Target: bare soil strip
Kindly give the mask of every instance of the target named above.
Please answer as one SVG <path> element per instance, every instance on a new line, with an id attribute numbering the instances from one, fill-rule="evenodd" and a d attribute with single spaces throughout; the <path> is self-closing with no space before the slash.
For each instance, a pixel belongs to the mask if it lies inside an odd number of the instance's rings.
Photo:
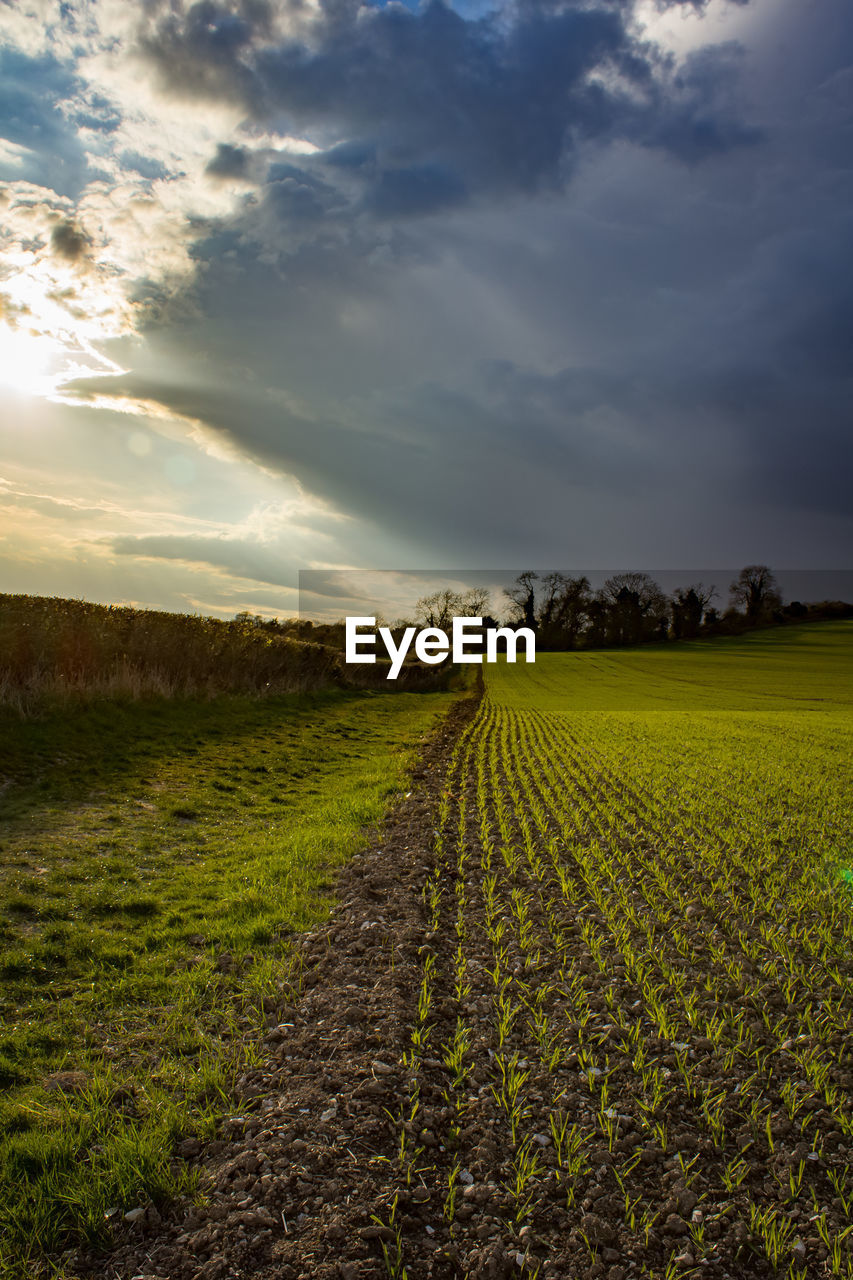
<path id="1" fill-rule="evenodd" d="M 774 1040 L 786 998 L 768 985 L 759 1006 L 740 977 L 759 924 L 719 928 L 711 899 L 687 908 L 681 923 L 696 944 L 692 961 L 668 944 L 662 925 L 674 908 L 655 876 L 656 859 L 670 857 L 665 834 L 643 818 L 642 801 L 588 762 L 555 758 L 546 721 L 507 717 L 463 703 L 423 754 L 410 797 L 392 815 L 377 847 L 350 862 L 339 883 L 340 904 L 327 927 L 301 940 L 305 979 L 299 1001 L 271 1016 L 267 1061 L 242 1079 L 240 1109 L 202 1153 L 189 1143 L 181 1156 L 202 1162 L 205 1206 L 178 1206 L 169 1218 L 142 1212 L 111 1255 L 78 1259 L 77 1271 L 123 1280 L 262 1280 L 543 1276 L 582 1280 L 700 1275 L 722 1280 L 843 1275 L 830 1254 L 833 1240 L 843 1244 L 851 1205 L 841 1175 L 853 1156 L 849 1138 L 813 1098 L 798 1102 L 806 1046 Z M 648 1000 L 665 986 L 695 1015 L 685 1039 L 662 1033 Z M 703 971 L 742 945 L 725 999 L 704 986 Z M 849 1047 L 838 1044 L 834 1089 L 851 1086 Z M 703 1033 L 728 1020 L 742 1030 L 734 1048 Z M 606 861 L 611 887 L 595 878 Z M 633 840 L 623 839 L 629 809 Z"/>

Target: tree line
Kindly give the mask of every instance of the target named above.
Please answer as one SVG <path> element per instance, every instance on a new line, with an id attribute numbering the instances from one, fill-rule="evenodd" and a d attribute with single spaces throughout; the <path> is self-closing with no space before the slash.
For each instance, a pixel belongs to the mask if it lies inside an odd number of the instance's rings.
<path id="1" fill-rule="evenodd" d="M 557 571 L 541 575 L 529 570 L 518 575 L 513 586 L 505 590 L 513 623 L 530 627 L 536 633 L 538 648 L 559 650 L 621 646 L 740 633 L 753 627 L 782 624 L 802 620 L 853 616 L 853 606 L 834 601 L 807 605 L 797 601 L 785 606 L 773 571 L 763 564 L 746 565 L 729 585 L 728 607 L 718 608 L 719 593 L 715 586 L 696 581 L 667 595 L 647 572 L 620 572 L 606 579 L 602 587 L 594 591 L 586 575 L 573 577 Z"/>
<path id="2" fill-rule="evenodd" d="M 695 581 L 668 594 L 645 572 L 618 573 L 608 577 L 601 588 L 594 590 L 588 578 L 562 572 L 538 573 L 524 570 L 504 593 L 504 608 L 495 603 L 488 588 L 476 587 L 463 591 L 446 588 L 417 599 L 412 615 L 389 624 L 396 640 L 410 624 L 450 631 L 454 616 L 481 617 L 485 628 L 505 625 L 530 627 L 536 634 L 538 649 L 567 650 L 581 648 L 598 648 L 737 634 L 754 627 L 853 616 L 853 606 L 840 602 L 803 603 L 796 601 L 784 606 L 774 573 L 767 565 L 754 564 L 744 567 L 729 585 L 727 605 L 723 605 L 716 585 Z M 343 649 L 344 621 L 315 622 L 305 619 L 266 619 L 246 613 L 237 616 L 243 624 Z"/>

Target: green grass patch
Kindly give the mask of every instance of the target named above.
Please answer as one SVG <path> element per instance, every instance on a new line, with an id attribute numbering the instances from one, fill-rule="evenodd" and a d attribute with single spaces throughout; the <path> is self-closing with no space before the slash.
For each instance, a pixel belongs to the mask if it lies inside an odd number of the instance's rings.
<path id="1" fill-rule="evenodd" d="M 169 1164 L 177 1137 L 210 1134 L 240 1072 L 253 1062 L 265 1014 L 300 984 L 286 940 L 325 918 L 335 869 L 360 847 L 402 786 L 414 751 L 455 695 L 334 693 L 262 699 L 173 700 L 91 705 L 73 713 L 22 720 L 7 712 L 0 727 L 0 779 L 6 782 L 0 831 L 0 1233 L 0 1274 L 24 1274 L 71 1239 L 104 1237 L 113 1211 L 186 1191 L 192 1178 Z"/>

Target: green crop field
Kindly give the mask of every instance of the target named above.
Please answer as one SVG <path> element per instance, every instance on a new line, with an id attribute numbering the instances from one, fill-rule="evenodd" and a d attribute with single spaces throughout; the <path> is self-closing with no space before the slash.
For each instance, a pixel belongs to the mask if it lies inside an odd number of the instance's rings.
<path id="1" fill-rule="evenodd" d="M 487 697 L 455 751 L 442 804 L 436 863 L 425 892 L 431 927 L 408 1059 L 415 1075 L 398 1121 L 407 1172 L 442 1184 L 449 1240 L 471 1233 L 456 1175 L 496 1151 L 492 1190 L 483 1193 L 518 1265 L 533 1272 L 546 1261 L 560 1275 L 605 1275 L 611 1262 L 660 1277 L 713 1266 L 718 1275 L 853 1276 L 853 1038 L 853 626 L 843 623 L 715 643 L 618 652 L 540 655 L 535 666 L 503 665 L 486 671 Z M 431 1168 L 415 1136 L 432 1054 L 445 1063 L 445 1120 L 437 1135 L 451 1156 Z M 453 1027 L 436 1016 L 450 995 L 458 1003 Z M 401 1239 L 399 1261 L 421 1274 Z"/>
<path id="2" fill-rule="evenodd" d="M 210 1133 L 237 1077 L 254 1059 L 267 1008 L 281 1004 L 300 977 L 288 960 L 288 936 L 324 918 L 335 869 L 362 843 L 404 781 L 414 750 L 454 696 L 337 693 L 304 696 L 97 702 L 24 719 L 7 710 L 0 729 L 0 774 L 4 783 L 0 832 L 0 975 L 3 984 L 0 1041 L 0 1272 L 27 1273 L 29 1261 L 73 1238 L 103 1236 L 111 1211 L 178 1191 L 189 1176 L 169 1163 L 177 1140 Z"/>

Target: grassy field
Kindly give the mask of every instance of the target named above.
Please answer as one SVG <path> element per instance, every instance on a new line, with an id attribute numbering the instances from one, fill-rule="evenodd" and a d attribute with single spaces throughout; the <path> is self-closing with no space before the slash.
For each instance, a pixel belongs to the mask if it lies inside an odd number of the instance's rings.
<path id="1" fill-rule="evenodd" d="M 425 891 L 430 930 L 408 1060 L 414 1076 L 399 1118 L 403 1198 L 415 1175 L 443 1188 L 447 1256 L 462 1257 L 473 1275 L 507 1257 L 531 1273 L 600 1277 L 633 1264 L 643 1275 L 853 1276 L 853 897 L 850 886 L 853 779 L 853 625 L 843 623 L 727 641 L 620 652 L 540 655 L 534 667 L 501 665 L 486 671 L 487 695 L 479 715 L 458 743 L 443 800 L 436 864 Z M 416 1137 L 435 1056 L 444 1063 L 443 1106 L 435 1136 L 449 1154 L 437 1162 Z M 420 1276 L 418 1256 L 399 1235 L 394 1264 Z M 473 1219 L 457 1174 L 480 1169 Z M 488 1257 L 477 1241 L 497 1241 Z"/>
<path id="2" fill-rule="evenodd" d="M 170 1160 L 177 1141 L 209 1133 L 240 1072 L 252 1062 L 266 1010 L 280 1006 L 300 979 L 288 957 L 288 935 L 324 917 L 335 869 L 364 839 L 404 782 L 412 753 L 454 695 L 335 693 L 273 698 L 165 699 L 99 703 L 24 720 L 7 711 L 0 725 L 0 863 L 2 1018 L 0 1033 L 0 1273 L 16 1274 L 71 1235 L 96 1237 L 116 1212 L 177 1191 L 190 1175 Z"/>

